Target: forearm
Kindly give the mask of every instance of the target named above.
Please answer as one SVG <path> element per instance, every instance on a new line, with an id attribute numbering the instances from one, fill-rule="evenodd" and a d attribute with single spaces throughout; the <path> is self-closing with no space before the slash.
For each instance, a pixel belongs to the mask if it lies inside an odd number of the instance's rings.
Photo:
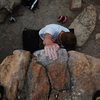
<path id="1" fill-rule="evenodd" d="M 54 42 L 52 39 L 52 35 L 48 33 L 46 33 L 44 37 L 43 43 L 44 45 L 45 55 L 49 57 L 49 58 L 54 60 L 57 59 L 57 52 L 55 52 L 59 49 L 59 45 L 55 43 Z"/>
<path id="2" fill-rule="evenodd" d="M 48 33 L 45 33 L 43 41 L 44 46 L 45 45 L 51 45 L 53 43 L 52 39 L 52 35 Z"/>

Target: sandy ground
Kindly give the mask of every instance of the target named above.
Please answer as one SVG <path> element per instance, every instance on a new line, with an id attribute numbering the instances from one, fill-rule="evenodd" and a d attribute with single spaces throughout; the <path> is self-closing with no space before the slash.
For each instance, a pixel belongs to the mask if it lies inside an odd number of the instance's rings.
<path id="1" fill-rule="evenodd" d="M 72 0 L 40 0 L 39 3 L 39 9 L 37 9 L 33 12 L 28 9 L 25 7 L 21 6 L 17 12 L 14 15 L 17 21 L 16 23 L 10 23 L 8 19 L 6 21 L 4 24 L 0 24 L 0 62 L 7 56 L 11 54 L 16 49 L 22 49 L 22 32 L 25 27 L 35 29 L 39 29 L 43 27 L 43 26 L 47 24 L 54 23 L 60 24 L 64 26 L 68 27 L 71 23 L 81 11 L 88 5 L 91 4 L 95 5 L 95 6 L 97 9 L 97 19 L 96 26 L 93 32 L 86 43 L 81 47 L 76 49 L 77 51 L 82 52 L 86 54 L 90 55 L 94 57 L 100 58 L 100 38 L 96 40 L 95 37 L 97 33 L 100 33 L 100 0 L 83 0 L 82 8 L 83 9 L 79 11 L 72 11 L 68 8 L 70 8 L 70 1 Z M 68 16 L 68 20 L 67 23 L 63 24 L 57 22 L 57 17 L 60 15 L 64 15 Z"/>

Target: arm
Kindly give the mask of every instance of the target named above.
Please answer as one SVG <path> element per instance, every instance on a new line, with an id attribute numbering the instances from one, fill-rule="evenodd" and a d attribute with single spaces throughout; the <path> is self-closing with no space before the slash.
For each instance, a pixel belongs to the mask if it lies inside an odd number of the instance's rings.
<path id="1" fill-rule="evenodd" d="M 54 60 L 57 59 L 57 52 L 55 52 L 59 49 L 59 45 L 53 42 L 52 37 L 52 35 L 48 33 L 45 33 L 45 35 L 43 41 L 45 53 L 45 55 L 49 57 L 49 58 Z"/>
<path id="2" fill-rule="evenodd" d="M 52 35 L 48 33 L 45 33 L 43 41 L 43 43 L 45 46 L 47 45 L 51 45 L 55 42 L 52 41 Z"/>

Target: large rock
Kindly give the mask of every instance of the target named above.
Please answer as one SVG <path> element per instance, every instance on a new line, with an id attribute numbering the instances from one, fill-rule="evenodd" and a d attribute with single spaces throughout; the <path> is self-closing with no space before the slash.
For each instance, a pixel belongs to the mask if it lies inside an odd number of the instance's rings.
<path id="1" fill-rule="evenodd" d="M 69 58 L 68 65 L 70 66 L 70 70 L 72 75 L 72 80 L 73 88 L 72 86 L 73 96 L 79 96 L 83 98 L 83 100 L 88 100 L 90 99 L 86 99 L 91 95 L 92 97 L 92 94 L 95 92 L 93 91 L 100 90 L 100 77 L 99 79 L 100 75 L 100 59 L 95 58 L 81 53 L 73 51 L 70 51 L 69 54 Z"/>
<path id="2" fill-rule="evenodd" d="M 68 52 L 64 49 L 59 49 L 57 53 L 58 58 L 55 60 L 51 60 L 47 57 L 45 57 L 44 52 L 44 50 L 40 50 L 35 52 L 31 57 L 33 58 L 31 60 L 30 57 L 30 53 L 26 51 L 20 50 L 18 50 L 14 51 L 13 55 L 9 56 L 3 60 L 3 61 L 0 66 L 0 81 L 1 85 L 5 87 L 6 93 L 8 100 L 16 100 L 16 96 L 18 100 L 72 100 L 70 99 L 77 100 L 91 100 L 92 98 L 93 93 L 97 90 L 100 90 L 100 59 L 95 58 L 85 54 L 74 51 L 70 51 Z"/>
<path id="3" fill-rule="evenodd" d="M 76 17 L 74 21 L 73 21 L 69 27 L 70 28 L 74 28 L 75 30 L 75 34 L 77 38 L 77 45 L 80 46 L 81 46 L 86 42 L 90 35 L 93 31 L 95 27 L 96 22 L 96 18 L 97 14 L 96 16 L 96 10 L 95 6 L 91 5 L 89 6 L 83 10 L 83 12 Z"/>
<path id="4" fill-rule="evenodd" d="M 27 82 L 28 86 L 27 90 L 27 94 L 30 94 L 27 96 L 27 100 L 48 100 L 49 93 L 50 89 L 50 84 L 48 78 L 47 73 L 45 69 L 42 65 L 38 64 L 36 60 L 34 59 L 32 59 L 29 69 L 28 73 Z"/>
<path id="5" fill-rule="evenodd" d="M 0 81 L 1 85 L 5 87 L 6 92 L 6 96 L 8 99 L 9 100 L 15 100 L 17 96 L 18 92 L 20 92 L 22 90 L 26 76 L 27 65 L 28 65 L 30 58 L 30 54 L 29 52 L 21 51 L 14 51 L 13 55 L 11 55 L 5 58 L 1 64 L 0 65 Z"/>
<path id="6" fill-rule="evenodd" d="M 97 90 L 100 89 L 100 83 L 99 79 L 100 75 L 100 59 L 99 59 L 86 55 L 85 54 L 73 51 L 69 51 L 67 55 L 66 50 L 62 49 L 61 48 L 58 52 L 58 59 L 54 61 L 50 61 L 50 59 L 49 59 L 44 56 L 44 52 L 43 50 L 35 52 L 34 55 L 37 56 L 37 61 L 41 64 L 45 66 L 47 70 L 49 79 L 51 84 L 51 89 L 50 100 L 54 100 L 56 99 L 58 100 L 69 99 L 73 98 L 73 100 L 91 100 L 92 98 L 93 93 Z"/>

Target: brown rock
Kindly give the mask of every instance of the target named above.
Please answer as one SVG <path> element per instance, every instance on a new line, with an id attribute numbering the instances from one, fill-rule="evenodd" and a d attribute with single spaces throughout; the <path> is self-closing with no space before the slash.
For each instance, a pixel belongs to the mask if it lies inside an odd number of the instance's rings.
<path id="1" fill-rule="evenodd" d="M 71 69 L 72 76 L 73 80 L 72 79 L 73 84 L 73 88 L 72 86 L 73 91 L 73 95 L 78 95 L 83 96 L 83 100 L 86 100 L 84 99 L 87 95 L 87 98 L 90 94 L 91 96 L 97 88 L 96 87 L 97 84 L 96 81 L 100 76 L 100 59 L 93 58 L 89 56 L 87 56 L 84 54 L 78 52 L 72 51 L 70 51 L 69 54 L 69 61 L 68 63 Z M 99 84 L 100 86 L 100 81 L 97 87 L 99 88 L 97 89 L 100 89 Z M 98 68 L 99 74 L 97 71 Z"/>
<path id="2" fill-rule="evenodd" d="M 71 92 L 64 90 L 60 91 L 52 91 L 50 97 L 50 99 L 48 100 L 70 100 L 71 98 Z"/>
<path id="3" fill-rule="evenodd" d="M 37 63 L 35 59 L 32 59 L 32 62 L 31 62 L 28 74 L 28 81 L 29 89 L 28 87 L 29 94 L 29 98 L 28 96 L 27 100 L 47 100 L 48 98 L 50 85 L 48 79 L 45 68 L 41 65 Z"/>
<path id="4" fill-rule="evenodd" d="M 100 89 L 100 59 L 97 59 L 88 55 L 86 55 L 89 62 L 91 66 L 91 73 L 92 81 L 93 81 L 96 88 L 96 90 Z"/>
<path id="5" fill-rule="evenodd" d="M 60 92 L 58 96 L 58 100 L 70 100 L 71 99 L 71 95 L 69 91 L 68 92 L 64 91 Z"/>
<path id="6" fill-rule="evenodd" d="M 7 95 L 8 100 L 15 100 L 16 97 L 18 92 L 17 90 L 18 90 L 20 91 L 23 87 L 24 82 L 26 75 L 25 77 L 26 73 L 27 65 L 28 65 L 30 58 L 30 54 L 29 52 L 17 50 L 18 51 L 14 51 L 13 55 L 11 55 L 5 58 L 3 61 L 0 65 L 0 80 L 1 86 L 2 84 L 5 88 L 6 92 L 6 97 Z"/>
<path id="7" fill-rule="evenodd" d="M 48 66 L 48 75 L 50 79 L 51 84 L 53 89 L 59 90 L 67 88 L 65 87 L 68 86 L 69 81 L 68 83 L 69 80 L 68 79 L 67 73 L 68 75 L 67 71 L 68 73 L 67 68 L 67 63 L 65 62 L 62 63 L 56 62 L 54 63 L 53 63 L 49 65 Z"/>

